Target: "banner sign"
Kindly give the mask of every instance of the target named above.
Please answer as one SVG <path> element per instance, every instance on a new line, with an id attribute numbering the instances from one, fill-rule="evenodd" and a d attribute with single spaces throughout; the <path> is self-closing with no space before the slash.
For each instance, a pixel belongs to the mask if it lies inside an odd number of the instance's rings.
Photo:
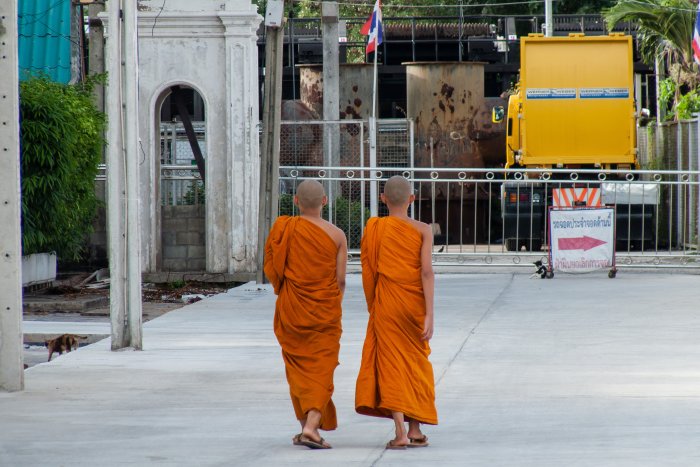
<path id="1" fill-rule="evenodd" d="M 598 209 L 550 209 L 549 216 L 550 260 L 553 270 L 575 273 L 589 272 L 613 267 L 614 243 L 614 223 L 615 219 L 614 208 L 602 208 Z"/>
<path id="2" fill-rule="evenodd" d="M 576 98 L 576 88 L 528 88 L 526 91 L 526 99 L 572 99 Z"/>
<path id="3" fill-rule="evenodd" d="M 628 88 L 581 88 L 577 90 L 576 88 L 528 88 L 525 92 L 526 99 L 532 100 L 535 99 L 575 99 L 577 96 L 581 99 L 626 99 L 630 97 L 630 92 Z"/>
<path id="4" fill-rule="evenodd" d="M 606 98 L 622 98 L 626 99 L 629 98 L 629 88 L 581 88 L 579 91 L 579 95 L 581 99 Z"/>

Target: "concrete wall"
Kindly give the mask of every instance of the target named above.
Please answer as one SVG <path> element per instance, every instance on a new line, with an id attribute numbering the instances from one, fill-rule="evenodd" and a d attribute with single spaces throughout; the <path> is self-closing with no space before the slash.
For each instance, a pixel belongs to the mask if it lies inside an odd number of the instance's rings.
<path id="1" fill-rule="evenodd" d="M 176 271 L 180 272 L 187 271 L 191 272 L 204 271 L 206 267 L 205 234 L 206 215 L 205 205 L 193 205 L 189 206 L 163 206 L 161 223 L 162 229 L 162 271 Z"/>

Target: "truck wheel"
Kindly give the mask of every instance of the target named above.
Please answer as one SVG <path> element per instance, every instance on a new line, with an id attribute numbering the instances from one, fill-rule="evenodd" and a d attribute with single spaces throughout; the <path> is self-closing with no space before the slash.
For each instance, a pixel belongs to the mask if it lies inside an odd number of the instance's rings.
<path id="1" fill-rule="evenodd" d="M 514 239 L 508 238 L 510 239 L 506 239 L 506 243 L 505 243 L 507 252 L 508 251 L 516 251 L 518 250 L 517 247 L 516 239 Z"/>

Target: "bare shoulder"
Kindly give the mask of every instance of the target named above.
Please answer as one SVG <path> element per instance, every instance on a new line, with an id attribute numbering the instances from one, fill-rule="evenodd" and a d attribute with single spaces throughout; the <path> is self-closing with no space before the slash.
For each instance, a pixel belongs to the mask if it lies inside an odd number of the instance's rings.
<path id="1" fill-rule="evenodd" d="M 427 236 L 432 236 L 432 231 L 431 226 L 423 222 L 409 218 L 408 220 L 410 224 L 420 232 L 424 238 Z"/>
<path id="2" fill-rule="evenodd" d="M 338 247 L 344 244 L 345 240 L 345 233 L 339 228 L 330 222 L 324 219 L 319 219 L 320 221 L 319 226 L 323 228 L 334 241 Z"/>

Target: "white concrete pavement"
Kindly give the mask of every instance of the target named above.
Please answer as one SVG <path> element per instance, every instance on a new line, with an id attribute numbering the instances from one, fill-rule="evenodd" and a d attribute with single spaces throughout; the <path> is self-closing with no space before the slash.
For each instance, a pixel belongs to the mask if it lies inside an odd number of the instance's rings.
<path id="1" fill-rule="evenodd" d="M 520 466 L 697 466 L 700 458 L 700 275 L 621 272 L 612 280 L 603 273 L 581 276 L 558 275 L 552 280 L 531 279 L 524 273 L 437 275 L 436 333 L 432 343 L 440 425 L 426 428 L 431 444 L 430 448 L 388 452 L 382 448 L 393 432 L 390 420 L 365 417 L 353 413 L 354 388 L 367 316 L 358 275 L 350 275 L 344 309 L 341 354 L 335 380 L 340 425 L 338 431 L 323 433 L 335 449 L 315 452 L 291 444 L 291 437 L 299 431 L 289 400 L 281 355 L 272 330 L 274 297 L 269 289 L 248 285 L 174 311 L 145 324 L 144 351 L 110 352 L 108 339 L 26 370 L 26 391 L 0 394 L 0 466 L 182 466 L 389 465 Z"/>

